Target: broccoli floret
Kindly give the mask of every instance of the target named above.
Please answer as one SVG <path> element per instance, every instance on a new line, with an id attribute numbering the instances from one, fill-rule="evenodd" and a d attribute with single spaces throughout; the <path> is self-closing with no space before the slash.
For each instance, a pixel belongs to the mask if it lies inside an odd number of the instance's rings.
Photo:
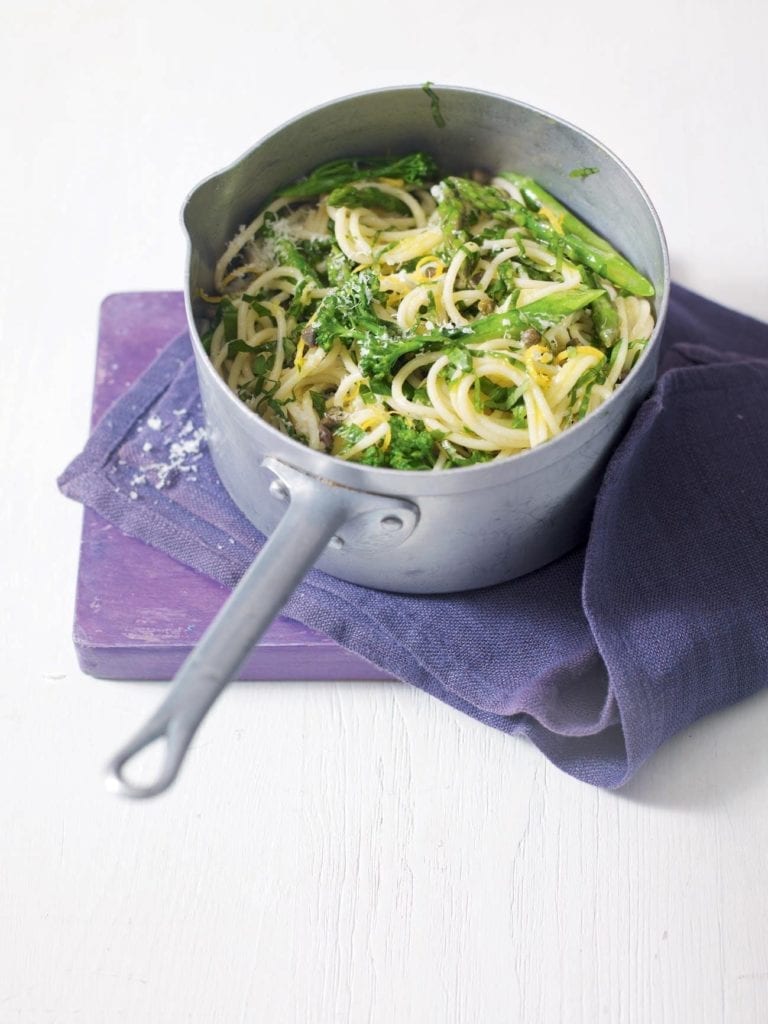
<path id="1" fill-rule="evenodd" d="M 335 290 L 324 298 L 318 307 L 312 326 L 314 342 L 328 351 L 336 338 L 349 343 L 362 339 L 387 340 L 387 325 L 377 317 L 370 307 L 377 296 L 376 277 L 372 271 L 363 271 L 357 274 L 349 274 Z"/>
<path id="2" fill-rule="evenodd" d="M 402 180 L 406 186 L 415 187 L 436 179 L 438 175 L 437 167 L 432 157 L 425 153 L 417 152 L 400 158 L 358 158 L 333 161 L 320 166 L 306 178 L 278 191 L 276 195 L 294 199 L 309 199 L 334 190 L 351 182 L 373 178 L 388 177 Z"/>

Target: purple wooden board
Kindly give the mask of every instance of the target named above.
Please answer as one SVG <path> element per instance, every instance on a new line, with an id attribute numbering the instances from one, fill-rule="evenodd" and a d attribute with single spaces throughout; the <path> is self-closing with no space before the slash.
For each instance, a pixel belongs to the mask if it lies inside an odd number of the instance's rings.
<path id="1" fill-rule="evenodd" d="M 93 676 L 112 679 L 165 680 L 172 678 L 229 593 L 225 587 L 135 539 L 126 536 L 87 508 L 82 533 L 73 637 L 82 669 Z M 101 309 L 92 415 L 92 426 L 172 338 L 186 328 L 183 298 L 179 292 L 119 293 L 105 298 Z M 239 678 L 255 680 L 391 679 L 372 664 L 291 619 L 277 619 L 240 671 Z"/>

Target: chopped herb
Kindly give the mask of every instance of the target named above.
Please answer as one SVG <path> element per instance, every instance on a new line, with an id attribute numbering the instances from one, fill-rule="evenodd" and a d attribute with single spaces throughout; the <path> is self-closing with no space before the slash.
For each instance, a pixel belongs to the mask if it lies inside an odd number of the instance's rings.
<path id="1" fill-rule="evenodd" d="M 255 298 L 246 294 L 243 296 L 243 300 L 247 302 L 257 314 L 259 317 L 271 317 L 270 310 Z"/>
<path id="2" fill-rule="evenodd" d="M 318 416 L 322 418 L 326 413 L 326 398 L 322 393 L 312 390 L 310 394 L 311 399 L 314 409 Z"/>
<path id="3" fill-rule="evenodd" d="M 220 303 L 218 311 L 222 325 L 223 323 L 225 341 L 230 342 L 235 340 L 237 336 L 237 332 L 238 312 L 237 307 L 225 296 Z"/>
<path id="4" fill-rule="evenodd" d="M 242 339 L 236 338 L 227 343 L 227 358 L 240 353 L 254 353 L 254 348 Z"/>
<path id="5" fill-rule="evenodd" d="M 251 367 L 253 372 L 256 377 L 262 377 L 266 375 L 273 365 L 274 359 L 274 344 L 269 346 L 262 346 L 262 350 L 258 350 L 252 361 Z M 263 351 L 263 349 L 269 349 L 269 351 Z"/>
<path id="6" fill-rule="evenodd" d="M 495 453 L 476 449 L 468 449 L 469 454 L 465 456 L 460 454 L 458 450 L 452 443 L 447 440 L 441 440 L 441 447 L 448 457 L 448 466 L 459 467 L 472 465 L 489 461 L 494 458 Z"/>
<path id="7" fill-rule="evenodd" d="M 366 405 L 378 404 L 378 397 L 367 383 L 363 383 L 360 387 L 359 396 Z"/>
<path id="8" fill-rule="evenodd" d="M 599 168 L 595 167 L 583 167 L 579 168 L 575 168 L 569 172 L 570 178 L 583 179 L 595 174 L 599 173 Z"/>
<path id="9" fill-rule="evenodd" d="M 459 372 L 453 376 L 460 376 L 461 373 L 471 373 L 473 368 L 472 356 L 466 348 L 458 347 L 451 347 L 445 354 L 449 361 L 449 365 Z"/>
<path id="10" fill-rule="evenodd" d="M 485 379 L 482 383 L 485 399 L 485 407 L 488 409 L 508 412 L 514 409 L 522 399 L 529 386 L 529 381 L 525 381 L 516 388 L 508 388 L 498 385 L 494 385 Z"/>
<path id="11" fill-rule="evenodd" d="M 308 262 L 315 265 L 330 253 L 333 243 L 331 238 L 326 238 L 321 237 L 309 239 L 297 239 L 295 242 L 296 247 Z"/>
<path id="12" fill-rule="evenodd" d="M 210 356 L 212 339 L 215 332 L 215 328 L 211 328 L 200 336 L 200 340 L 206 353 Z"/>
<path id="13" fill-rule="evenodd" d="M 441 110 L 439 98 L 434 90 L 429 80 L 422 85 L 422 89 L 430 100 L 431 111 L 432 117 L 437 127 L 441 129 L 446 127 L 446 122 Z"/>
<path id="14" fill-rule="evenodd" d="M 313 268 L 299 249 L 290 239 L 280 237 L 275 243 L 275 251 L 280 264 L 286 264 L 299 270 L 305 280 L 301 283 L 311 282 L 317 288 L 320 283 Z M 299 289 L 297 285 L 297 293 Z"/>
<path id="15" fill-rule="evenodd" d="M 341 438 L 345 443 L 345 447 L 352 447 L 366 436 L 365 431 L 355 423 L 347 422 L 339 425 L 334 432 L 334 436 Z"/>

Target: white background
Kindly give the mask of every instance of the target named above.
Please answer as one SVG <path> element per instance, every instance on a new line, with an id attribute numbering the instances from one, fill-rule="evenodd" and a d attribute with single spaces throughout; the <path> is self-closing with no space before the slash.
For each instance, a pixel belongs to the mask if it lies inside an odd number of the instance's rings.
<path id="1" fill-rule="evenodd" d="M 0 690 L 0 1024 L 307 1022 L 760 1022 L 768 1020 L 768 692 L 700 724 L 670 743 L 622 794 L 599 792 L 558 773 L 530 744 L 494 732 L 403 684 L 244 684 L 230 689 L 209 718 L 173 793 L 154 803 L 128 804 L 102 792 L 99 767 L 159 701 L 157 685 L 101 682 L 79 673 L 70 637 L 81 510 L 57 495 L 53 481 L 87 436 L 98 303 L 109 291 L 180 288 L 185 248 L 177 214 L 187 190 L 283 120 L 325 99 L 371 87 L 430 79 L 503 92 L 553 111 L 589 130 L 627 160 L 654 199 L 667 230 L 675 279 L 721 301 L 768 320 L 768 150 L 764 4 L 743 2 L 437 3 L 164 3 L 3 3 L 0 37 L 0 415 L 2 426 L 2 625 L 4 682 Z"/>

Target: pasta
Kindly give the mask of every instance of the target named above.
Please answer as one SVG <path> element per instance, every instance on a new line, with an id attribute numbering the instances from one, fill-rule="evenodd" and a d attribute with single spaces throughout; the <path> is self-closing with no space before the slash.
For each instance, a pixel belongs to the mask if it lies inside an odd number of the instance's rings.
<path id="1" fill-rule="evenodd" d="M 653 333 L 652 285 L 613 248 L 531 179 L 514 173 L 441 178 L 430 156 L 419 152 L 403 158 L 334 161 L 283 190 L 232 238 L 215 267 L 215 294 L 201 294 L 206 320 L 201 338 L 216 369 L 241 400 L 279 430 L 314 448 L 344 459 L 398 469 L 427 470 L 458 467 L 510 456 L 547 442 L 600 406 L 630 371 Z"/>

